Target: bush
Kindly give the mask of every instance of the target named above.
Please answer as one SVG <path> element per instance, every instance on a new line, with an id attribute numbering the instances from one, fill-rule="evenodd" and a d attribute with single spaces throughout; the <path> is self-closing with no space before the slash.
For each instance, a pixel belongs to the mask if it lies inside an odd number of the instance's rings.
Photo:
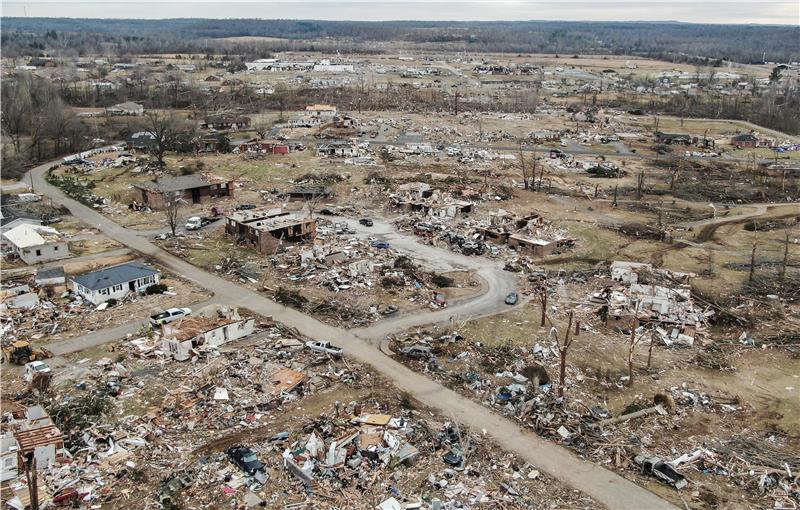
<path id="1" fill-rule="evenodd" d="M 145 293 L 146 295 L 163 294 L 168 289 L 166 285 L 162 284 L 155 284 L 146 288 Z"/>
<path id="2" fill-rule="evenodd" d="M 439 274 L 435 274 L 432 278 L 432 283 L 438 287 L 452 287 L 455 283 L 453 279 Z"/>
<path id="3" fill-rule="evenodd" d="M 309 301 L 297 291 L 279 287 L 275 293 L 275 300 L 279 303 L 297 308 L 301 307 Z"/>
<path id="4" fill-rule="evenodd" d="M 404 282 L 401 278 L 391 277 L 388 276 L 381 279 L 381 285 L 385 288 L 398 287 L 402 287 L 404 284 Z"/>
<path id="5" fill-rule="evenodd" d="M 112 307 L 117 305 L 118 303 L 117 299 L 113 298 L 111 298 L 106 301 L 108 307 Z"/>

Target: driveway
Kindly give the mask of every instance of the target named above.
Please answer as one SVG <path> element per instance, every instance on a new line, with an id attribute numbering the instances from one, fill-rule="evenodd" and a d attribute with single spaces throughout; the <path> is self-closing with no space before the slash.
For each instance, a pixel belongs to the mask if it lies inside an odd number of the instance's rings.
<path id="1" fill-rule="evenodd" d="M 638 510 L 675 508 L 671 505 L 645 489 L 598 465 L 582 460 L 568 450 L 544 439 L 432 380 L 408 368 L 361 340 L 352 332 L 328 325 L 298 311 L 278 304 L 262 295 L 198 268 L 162 250 L 144 238 L 120 226 L 93 210 L 63 195 L 60 191 L 45 181 L 44 175 L 50 163 L 33 169 L 32 176 L 37 190 L 67 207 L 73 215 L 129 247 L 151 257 L 172 271 L 215 293 L 215 301 L 247 308 L 258 314 L 272 316 L 311 338 L 328 340 L 343 347 L 348 356 L 368 365 L 402 391 L 409 393 L 422 403 L 469 426 L 476 432 L 484 430 L 502 447 L 536 466 L 543 471 L 592 497 L 608 508 Z"/>

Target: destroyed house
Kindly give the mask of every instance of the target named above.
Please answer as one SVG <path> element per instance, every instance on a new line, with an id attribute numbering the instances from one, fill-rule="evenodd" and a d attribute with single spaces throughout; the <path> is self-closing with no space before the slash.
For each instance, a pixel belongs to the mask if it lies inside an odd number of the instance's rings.
<path id="1" fill-rule="evenodd" d="M 127 148 L 133 150 L 149 150 L 156 146 L 156 137 L 152 132 L 142 131 L 131 134 L 126 140 Z"/>
<path id="2" fill-rule="evenodd" d="M 201 125 L 202 128 L 207 129 L 225 130 L 230 129 L 234 130 L 246 128 L 251 125 L 251 118 L 244 116 L 236 116 L 223 115 L 219 116 L 208 117 Z"/>
<path id="3" fill-rule="evenodd" d="M 317 144 L 316 149 L 317 156 L 348 157 L 358 156 L 360 150 L 348 140 L 335 140 L 330 142 Z"/>
<path id="4" fill-rule="evenodd" d="M 53 228 L 34 224 L 24 223 L 2 233 L 3 240 L 11 247 L 11 251 L 27 264 L 33 264 L 62 259 L 71 256 L 67 242 L 63 239 L 58 231 Z"/>
<path id="5" fill-rule="evenodd" d="M 215 133 L 211 132 L 204 135 L 197 140 L 195 145 L 198 152 L 227 152 L 230 148 L 230 138 L 224 133 Z"/>
<path id="6" fill-rule="evenodd" d="M 297 187 L 287 192 L 290 201 L 303 201 L 314 200 L 318 198 L 327 198 L 332 195 L 332 191 L 331 187 L 319 185 L 320 186 L 313 186 Z"/>
<path id="7" fill-rule="evenodd" d="M 140 194 L 140 201 L 155 210 L 162 210 L 165 205 L 165 194 L 174 193 L 187 202 L 194 203 L 202 203 L 210 199 L 222 197 L 233 196 L 233 190 L 232 181 L 221 181 L 211 182 L 198 175 L 187 175 L 183 176 L 164 178 L 158 181 L 134 185 Z"/>
<path id="8" fill-rule="evenodd" d="M 611 265 L 611 276 L 613 280 L 621 283 L 605 289 L 593 297 L 599 303 L 607 303 L 601 312 L 607 327 L 627 331 L 645 322 L 655 324 L 665 343 L 677 341 L 679 336 L 688 344 L 692 342 L 699 328 L 705 323 L 707 314 L 694 306 L 691 293 L 691 288 L 688 283 L 692 273 L 679 273 L 656 269 L 649 264 L 624 261 L 614 261 Z M 662 279 L 662 284 L 650 283 Z"/>
<path id="9" fill-rule="evenodd" d="M 118 300 L 124 298 L 129 292 L 140 292 L 152 285 L 158 284 L 160 279 L 160 271 L 147 265 L 137 262 L 131 262 L 115 266 L 85 273 L 72 278 L 72 287 L 73 292 L 94 304 L 98 305 L 113 298 Z"/>
<path id="10" fill-rule="evenodd" d="M 41 215 L 21 209 L 5 206 L 5 203 L 0 212 L 0 226 L 4 232 L 23 224 L 41 225 L 43 220 Z"/>
<path id="11" fill-rule="evenodd" d="M 656 142 L 670 145 L 671 144 L 677 144 L 690 145 L 696 142 L 696 138 L 689 134 L 671 133 L 664 133 L 660 131 L 655 133 Z"/>
<path id="12" fill-rule="evenodd" d="M 29 454 L 33 455 L 38 469 L 43 470 L 54 465 L 57 461 L 60 453 L 64 447 L 64 438 L 60 430 L 55 425 L 40 404 L 27 409 L 25 418 L 13 434 L 18 444 L 19 465 L 23 464 Z"/>
<path id="13" fill-rule="evenodd" d="M 239 211 L 226 218 L 226 233 L 236 237 L 238 243 L 252 246 L 262 253 L 271 255 L 277 253 L 284 243 L 299 243 L 313 240 L 316 236 L 316 220 L 308 217 L 273 209 L 271 210 L 259 210 Z"/>
<path id="14" fill-rule="evenodd" d="M 162 330 L 162 345 L 164 351 L 178 361 L 185 361 L 191 357 L 192 352 L 220 346 L 253 333 L 255 319 L 242 319 L 235 308 L 232 312 L 218 313 L 215 317 L 197 316 L 187 316 L 178 321 L 163 325 Z"/>
<path id="15" fill-rule="evenodd" d="M 107 114 L 112 115 L 141 115 L 144 113 L 144 109 L 143 105 L 132 102 L 127 102 L 123 103 L 117 104 L 106 109 Z"/>

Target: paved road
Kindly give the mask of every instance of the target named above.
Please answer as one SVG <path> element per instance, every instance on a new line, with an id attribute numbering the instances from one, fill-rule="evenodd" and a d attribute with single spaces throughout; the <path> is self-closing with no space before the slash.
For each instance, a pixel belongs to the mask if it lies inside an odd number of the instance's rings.
<path id="1" fill-rule="evenodd" d="M 384 319 L 368 327 L 353 329 L 353 333 L 377 346 L 386 335 L 403 331 L 418 326 L 445 322 L 462 317 L 477 317 L 499 313 L 512 308 L 504 303 L 505 296 L 510 292 L 517 290 L 518 277 L 513 273 L 503 270 L 498 263 L 484 257 L 470 257 L 452 251 L 445 247 L 437 247 L 422 243 L 417 235 L 401 233 L 388 221 L 373 218 L 374 227 L 365 227 L 359 224 L 357 220 L 345 219 L 343 221 L 356 231 L 359 237 L 374 237 L 388 242 L 392 248 L 413 258 L 429 270 L 444 272 L 459 270 L 471 270 L 483 281 L 485 292 L 477 296 L 451 302 L 448 307 L 434 312 L 405 314 Z"/>
<path id="2" fill-rule="evenodd" d="M 485 429 L 501 447 L 532 463 L 545 472 L 594 498 L 606 507 L 620 510 L 673 509 L 672 505 L 645 489 L 600 466 L 580 459 L 568 450 L 543 439 L 480 405 L 409 369 L 358 338 L 351 332 L 325 324 L 295 310 L 280 305 L 257 293 L 197 268 L 178 258 L 167 253 L 140 236 L 127 230 L 93 210 L 67 197 L 43 179 L 48 164 L 33 169 L 32 174 L 37 190 L 64 205 L 77 217 L 131 248 L 153 258 L 172 271 L 204 288 L 214 290 L 216 301 L 250 309 L 259 314 L 271 316 L 297 329 L 301 334 L 318 339 L 327 339 L 342 346 L 351 357 L 370 366 L 401 390 L 409 393 L 423 403 L 477 430 Z"/>

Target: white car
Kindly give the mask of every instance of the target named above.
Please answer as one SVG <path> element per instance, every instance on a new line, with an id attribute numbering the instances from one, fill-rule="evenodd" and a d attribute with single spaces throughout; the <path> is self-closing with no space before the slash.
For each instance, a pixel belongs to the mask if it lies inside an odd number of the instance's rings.
<path id="1" fill-rule="evenodd" d="M 35 361 L 26 363 L 24 372 L 23 377 L 25 381 L 29 383 L 33 381 L 34 377 L 38 374 L 47 374 L 51 373 L 51 368 L 47 364 L 42 361 Z"/>
<path id="2" fill-rule="evenodd" d="M 325 353 L 337 358 L 342 356 L 343 351 L 342 348 L 333 345 L 326 341 L 308 341 L 305 345 L 310 349 L 314 351 Z"/>
<path id="3" fill-rule="evenodd" d="M 169 323 L 192 314 L 192 310 L 189 308 L 171 308 L 160 313 L 151 315 L 150 320 L 151 325 L 158 326 Z"/>
<path id="4" fill-rule="evenodd" d="M 193 216 L 188 219 L 185 226 L 186 230 L 196 230 L 200 229 L 203 225 L 202 224 L 202 219 L 197 216 Z"/>

